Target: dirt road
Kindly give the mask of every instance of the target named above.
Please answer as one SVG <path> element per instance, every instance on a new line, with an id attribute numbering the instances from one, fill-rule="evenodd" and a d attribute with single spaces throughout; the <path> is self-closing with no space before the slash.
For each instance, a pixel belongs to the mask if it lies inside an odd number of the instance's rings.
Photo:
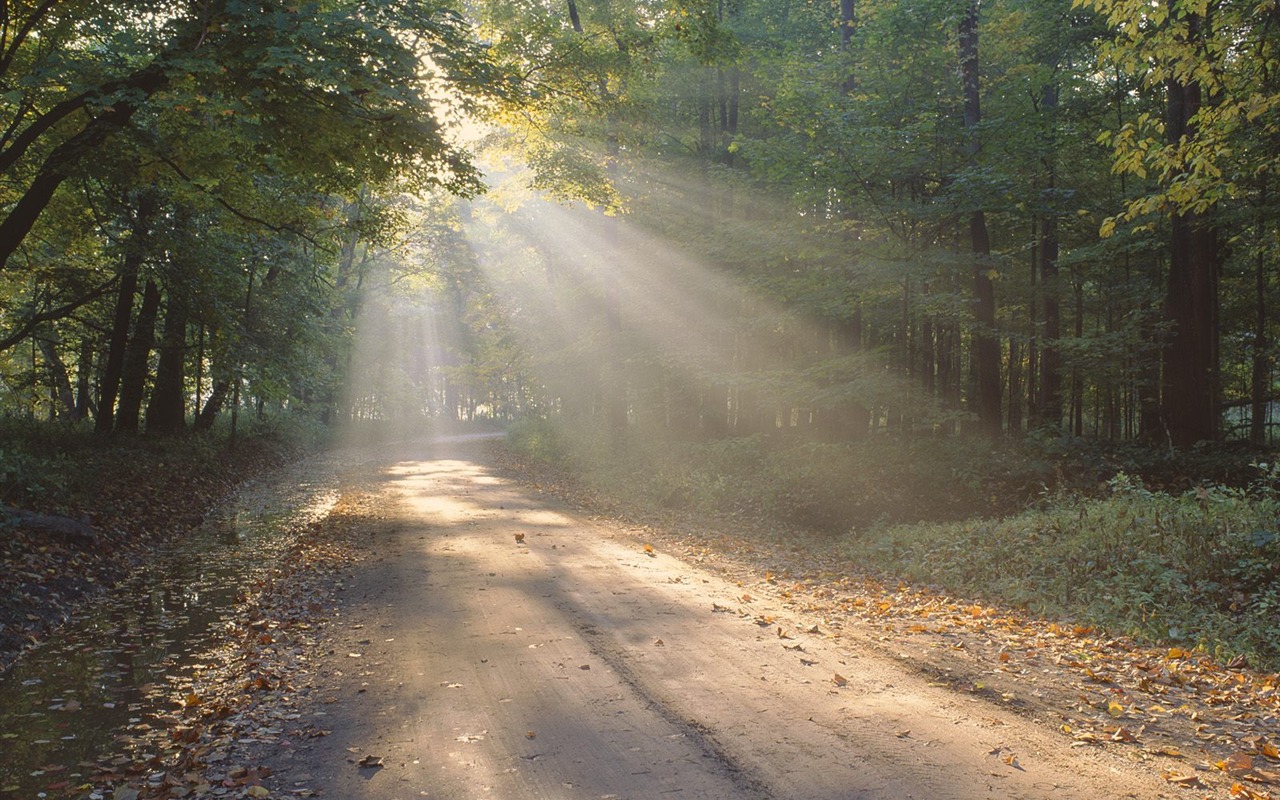
<path id="1" fill-rule="evenodd" d="M 357 566 L 341 592 L 342 611 L 332 623 L 332 651 L 316 661 L 299 721 L 328 733 L 263 756 L 282 795 L 306 787 L 331 798 L 924 798 L 1153 798 L 1173 795 L 1154 763 L 1136 764 L 1108 750 L 1074 747 L 1051 723 L 1028 719 L 991 700 L 951 690 L 877 649 L 848 625 L 835 638 L 822 621 L 794 612 L 781 595 L 745 589 L 681 557 L 647 548 L 644 539 L 613 526 L 581 519 L 542 495 L 494 477 L 463 449 L 394 463 L 384 472 L 377 502 L 393 519 L 374 557 Z"/>

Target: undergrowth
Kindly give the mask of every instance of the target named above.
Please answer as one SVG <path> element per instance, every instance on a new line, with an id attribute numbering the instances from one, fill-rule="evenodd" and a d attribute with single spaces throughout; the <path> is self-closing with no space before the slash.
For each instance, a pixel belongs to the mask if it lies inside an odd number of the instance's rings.
<path id="1" fill-rule="evenodd" d="M 850 560 L 917 583 L 929 584 L 951 593 L 1001 602 L 1053 617 L 1068 617 L 1147 641 L 1197 646 L 1227 660 L 1240 655 L 1259 668 L 1280 669 L 1280 516 L 1280 503 L 1267 481 L 1262 491 L 1212 485 L 1176 494 L 1147 490 L 1140 481 L 1122 473 L 1112 480 L 1108 497 L 1062 496 L 1034 509 L 1000 519 L 975 519 L 948 523 L 899 525 L 853 532 L 839 540 L 838 551 Z"/>
<path id="2" fill-rule="evenodd" d="M 710 516 L 775 520 L 781 529 L 796 529 L 824 535 L 802 537 L 807 546 L 824 548 L 859 569 L 932 587 L 954 595 L 1020 607 L 1051 618 L 1076 620 L 1151 642 L 1200 647 L 1224 659 L 1243 657 L 1256 668 L 1280 669 L 1280 466 L 1232 450 L 1198 451 L 1176 459 L 1141 447 L 1112 448 L 1055 440 L 995 444 L 987 440 L 873 438 L 862 442 L 835 444 L 758 436 L 691 443 L 633 434 L 621 439 L 599 431 L 536 419 L 514 426 L 509 443 L 525 455 L 572 470 L 594 490 L 629 506 Z"/>

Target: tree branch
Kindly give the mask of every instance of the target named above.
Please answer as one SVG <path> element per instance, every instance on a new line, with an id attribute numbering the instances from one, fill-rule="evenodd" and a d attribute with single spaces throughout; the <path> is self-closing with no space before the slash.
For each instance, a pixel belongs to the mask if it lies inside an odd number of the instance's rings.
<path id="1" fill-rule="evenodd" d="M 24 320 L 17 330 L 4 338 L 0 338 L 0 353 L 20 343 L 32 335 L 36 328 L 42 323 L 62 319 L 71 315 L 77 310 L 87 304 L 105 295 L 118 281 L 118 275 L 79 298 L 61 306 L 36 313 Z"/>

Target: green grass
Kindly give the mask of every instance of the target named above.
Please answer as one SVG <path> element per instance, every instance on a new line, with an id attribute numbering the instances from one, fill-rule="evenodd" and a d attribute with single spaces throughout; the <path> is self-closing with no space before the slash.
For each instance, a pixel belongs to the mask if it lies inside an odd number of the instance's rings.
<path id="1" fill-rule="evenodd" d="M 837 545 L 842 556 L 882 572 L 951 593 L 1026 608 L 1038 614 L 1089 623 L 1146 641 L 1197 646 L 1225 659 L 1243 654 L 1255 667 L 1280 670 L 1280 503 L 1272 496 L 1219 487 L 1203 488 L 1178 495 L 1147 491 L 1123 476 L 1107 498 L 1063 497 L 1041 507 L 1000 519 L 973 519 L 960 522 L 890 526 L 847 534 Z"/>

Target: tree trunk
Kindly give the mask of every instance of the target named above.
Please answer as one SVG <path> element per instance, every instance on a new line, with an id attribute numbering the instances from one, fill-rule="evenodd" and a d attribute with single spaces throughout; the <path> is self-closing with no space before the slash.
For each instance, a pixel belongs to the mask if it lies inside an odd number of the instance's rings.
<path id="1" fill-rule="evenodd" d="M 208 431 L 212 428 L 220 413 L 232 388 L 232 380 L 228 378 L 215 380 L 208 399 L 195 420 L 193 426 L 193 431 Z"/>
<path id="2" fill-rule="evenodd" d="M 98 410 L 94 429 L 101 434 L 114 429 L 114 411 L 121 380 L 140 268 L 147 251 L 152 221 L 157 206 L 152 192 L 144 191 L 137 197 L 137 206 L 128 241 L 125 245 L 120 274 L 120 283 L 107 352 L 107 358 L 99 391 Z"/>
<path id="3" fill-rule="evenodd" d="M 143 293 L 143 299 L 126 352 L 123 366 L 119 404 L 114 429 L 118 432 L 134 434 L 138 432 L 140 415 L 149 369 L 149 361 L 155 338 L 155 323 L 161 299 L 159 290 L 154 281 L 148 280 Z"/>
<path id="4" fill-rule="evenodd" d="M 185 430 L 185 363 L 187 326 L 190 314 L 190 306 L 181 287 L 170 286 L 168 295 L 164 326 L 154 384 L 147 408 L 146 419 L 146 429 L 149 434 L 176 434 Z"/>
<path id="5" fill-rule="evenodd" d="M 992 271 L 990 238 L 983 210 L 977 210 L 971 213 L 969 224 L 972 253 L 974 257 L 973 288 L 975 327 L 973 339 L 976 386 L 976 408 L 981 428 L 990 435 L 998 435 L 1001 427 L 1001 391 L 999 342 L 996 333 L 996 304 Z M 968 137 L 967 152 L 971 162 L 976 162 L 981 146 L 977 128 L 981 121 L 979 59 L 979 4 L 977 0 L 970 0 L 959 26 L 960 57 L 964 99 L 964 126 Z"/>
<path id="6" fill-rule="evenodd" d="M 1022 357 L 1017 340 L 1011 339 L 1009 343 L 1008 366 L 1008 416 L 1007 428 L 1011 435 L 1021 435 L 1023 425 L 1022 384 Z"/>
<path id="7" fill-rule="evenodd" d="M 73 421 L 77 419 L 77 407 L 69 373 L 59 354 L 54 339 L 37 336 L 36 339 L 49 371 L 55 401 L 56 417 L 61 421 Z"/>
<path id="8" fill-rule="evenodd" d="M 76 420 L 86 419 L 95 408 L 91 394 L 91 381 L 93 370 L 94 352 L 92 339 L 86 336 L 81 341 L 77 370 L 76 401 Z"/>
<path id="9" fill-rule="evenodd" d="M 1266 252 L 1263 242 L 1267 225 L 1265 214 L 1268 198 L 1268 182 L 1264 174 L 1260 188 L 1257 250 L 1254 280 L 1254 333 L 1252 345 L 1251 382 L 1251 392 L 1250 443 L 1256 446 L 1265 446 L 1267 438 L 1268 411 L 1272 401 L 1270 396 L 1271 370 L 1269 355 Z"/>
<path id="10" fill-rule="evenodd" d="M 1173 447 L 1188 448 L 1200 441 L 1211 441 L 1217 438 L 1218 390 L 1218 251 L 1217 232 L 1207 214 L 1189 212 L 1173 214 L 1170 266 L 1165 314 L 1173 329 L 1164 353 L 1162 398 L 1163 418 Z M 1196 135 L 1192 120 L 1202 104 L 1201 89 L 1198 83 L 1172 80 L 1167 83 L 1167 130 L 1170 143 L 1175 145 Z M 1196 36 L 1200 27 L 1194 16 L 1189 23 L 1192 37 Z"/>
<path id="11" fill-rule="evenodd" d="M 852 41 L 856 31 L 856 0 L 840 0 L 840 19 L 841 45 L 842 51 L 848 55 L 852 49 Z M 856 74 L 851 67 L 841 87 L 846 94 L 852 93 L 856 87 Z"/>
<path id="12" fill-rule="evenodd" d="M 1043 338 L 1040 343 L 1040 359 L 1039 398 L 1037 404 L 1038 424 L 1056 430 L 1060 430 L 1063 416 L 1062 377 L 1062 362 L 1060 350 L 1061 320 L 1060 282 L 1058 264 L 1060 253 L 1059 230 L 1056 205 L 1052 201 L 1040 220 L 1039 252 L 1040 284 L 1043 300 Z M 1044 157 L 1046 185 L 1050 198 L 1056 189 L 1056 139 L 1050 141 Z M 1042 97 L 1042 106 L 1047 114 L 1056 112 L 1058 101 L 1058 87 L 1052 84 L 1045 86 Z M 1050 120 L 1051 131 L 1057 121 Z"/>

